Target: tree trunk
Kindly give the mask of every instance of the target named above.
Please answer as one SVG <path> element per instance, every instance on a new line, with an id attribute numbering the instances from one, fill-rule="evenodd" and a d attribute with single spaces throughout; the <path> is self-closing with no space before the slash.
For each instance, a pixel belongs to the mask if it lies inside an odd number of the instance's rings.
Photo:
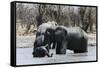
<path id="1" fill-rule="evenodd" d="M 26 27 L 27 29 L 25 32 L 25 34 L 28 34 L 29 29 L 30 31 L 31 25 L 29 22 Z"/>
<path id="2" fill-rule="evenodd" d="M 57 14 L 58 12 L 57 16 L 57 20 L 56 18 L 57 23 L 60 23 L 60 14 L 61 10 L 60 12 L 61 8 L 59 4 L 58 6 L 58 10 Z"/>

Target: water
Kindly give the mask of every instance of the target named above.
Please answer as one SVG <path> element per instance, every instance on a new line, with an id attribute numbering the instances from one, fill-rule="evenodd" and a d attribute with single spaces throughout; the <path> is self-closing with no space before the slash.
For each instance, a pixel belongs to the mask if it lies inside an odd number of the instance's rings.
<path id="1" fill-rule="evenodd" d="M 17 65 L 25 65 L 36 64 L 40 64 L 55 63 L 68 62 L 72 62 L 87 61 L 92 61 L 96 60 L 96 46 L 88 46 L 88 52 L 86 53 L 80 53 L 74 54 L 73 51 L 67 50 L 65 51 L 67 51 L 66 55 L 57 55 L 55 54 L 55 50 L 50 50 L 50 52 L 54 54 L 53 57 L 46 57 L 48 56 L 41 58 L 33 58 L 32 54 L 33 50 L 32 48 L 17 48 L 16 51 L 17 49 L 16 54 L 16 61 Z"/>

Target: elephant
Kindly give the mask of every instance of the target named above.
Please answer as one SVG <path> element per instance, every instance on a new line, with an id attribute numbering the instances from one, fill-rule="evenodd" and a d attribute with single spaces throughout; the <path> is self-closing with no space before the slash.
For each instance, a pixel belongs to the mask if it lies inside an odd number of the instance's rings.
<path id="1" fill-rule="evenodd" d="M 51 49 L 52 48 L 51 45 L 53 42 L 53 45 L 55 45 L 54 40 L 54 31 L 56 27 L 58 24 L 54 21 L 49 21 L 46 23 L 42 23 L 38 28 L 36 35 L 36 37 L 42 35 L 44 35 L 44 45 L 49 44 L 49 48 Z M 55 48 L 54 46 L 52 47 Z"/>
<path id="2" fill-rule="evenodd" d="M 52 54 L 49 54 L 48 50 L 43 46 L 38 47 L 34 48 L 33 57 L 46 57 L 44 56 L 52 57 L 53 56 L 53 52 Z"/>
<path id="3" fill-rule="evenodd" d="M 33 53 L 32 53 L 34 57 L 44 57 L 46 54 L 48 57 L 50 57 L 50 55 L 49 55 L 49 49 L 51 48 L 51 44 L 52 44 L 52 42 L 54 42 L 54 29 L 50 27 L 47 28 L 47 27 L 45 28 L 44 22 L 42 25 L 40 25 L 41 29 L 39 28 L 36 34 L 36 38 L 34 43 Z M 45 31 L 44 30 L 42 31 L 43 28 L 45 28 Z M 44 51 L 41 53 L 41 51 Z M 48 22 L 50 24 L 50 22 Z M 48 24 L 46 23 L 46 25 Z M 46 45 L 48 45 L 47 47 Z M 46 46 L 46 47 L 45 46 Z M 45 47 L 45 48 L 44 47 Z M 52 57 L 52 56 L 51 56 Z"/>
<path id="4" fill-rule="evenodd" d="M 69 49 L 74 51 L 74 53 L 82 53 L 87 52 L 88 38 L 86 32 L 79 27 L 71 27 L 59 26 L 55 26 L 55 28 L 51 28 L 51 27 L 46 28 L 44 32 L 38 31 L 36 35 L 36 38 L 34 43 L 33 54 L 34 57 L 43 57 L 47 55 L 48 57 L 52 57 L 52 53 L 50 56 L 49 51 L 50 47 L 51 49 L 51 45 L 53 42 L 53 48 L 57 49 L 56 50 L 56 54 L 66 54 L 66 49 Z M 46 46 L 47 45 L 49 46 Z"/>
<path id="5" fill-rule="evenodd" d="M 45 57 L 47 54 L 48 57 L 52 57 L 53 54 L 50 55 L 49 52 L 49 46 L 48 45 L 44 46 L 45 42 L 44 44 L 44 35 L 39 35 L 41 36 L 37 36 L 35 41 L 34 44 L 33 53 L 32 51 L 33 57 Z"/>
<path id="6" fill-rule="evenodd" d="M 64 26 L 58 26 L 55 31 L 55 35 L 56 39 L 55 37 L 57 43 L 56 52 L 56 54 L 61 54 L 59 53 L 64 54 L 65 54 L 65 50 L 66 48 L 74 51 L 74 53 L 82 53 L 87 52 L 88 38 L 86 33 L 85 32 L 85 31 L 78 27 L 72 27 L 68 28 Z"/>

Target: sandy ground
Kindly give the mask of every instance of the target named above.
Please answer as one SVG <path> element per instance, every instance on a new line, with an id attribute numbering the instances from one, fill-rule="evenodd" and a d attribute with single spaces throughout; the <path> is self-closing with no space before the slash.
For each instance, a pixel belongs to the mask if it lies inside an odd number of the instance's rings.
<path id="1" fill-rule="evenodd" d="M 95 61 L 96 59 L 96 46 L 88 46 L 88 52 L 86 53 L 80 53 L 74 54 L 73 51 L 67 50 L 65 51 L 67 51 L 66 55 L 56 55 L 54 50 L 50 50 L 50 52 L 54 54 L 53 57 L 47 57 L 47 56 L 43 58 L 33 58 L 32 53 L 33 49 L 31 48 L 17 48 L 17 54 L 16 52 L 17 58 L 16 56 L 17 65 L 23 65 L 38 64 L 43 64 L 54 63 L 69 62 L 73 62 L 88 61 Z"/>

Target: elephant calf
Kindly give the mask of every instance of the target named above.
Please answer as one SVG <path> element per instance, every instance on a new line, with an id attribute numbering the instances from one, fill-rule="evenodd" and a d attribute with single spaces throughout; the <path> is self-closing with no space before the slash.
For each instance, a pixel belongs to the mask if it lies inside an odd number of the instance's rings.
<path id="1" fill-rule="evenodd" d="M 48 51 L 44 46 L 39 46 L 41 47 L 37 47 L 34 49 L 33 56 L 36 57 L 46 57 L 44 56 L 52 57 L 54 55 L 52 54 L 50 55 Z"/>

